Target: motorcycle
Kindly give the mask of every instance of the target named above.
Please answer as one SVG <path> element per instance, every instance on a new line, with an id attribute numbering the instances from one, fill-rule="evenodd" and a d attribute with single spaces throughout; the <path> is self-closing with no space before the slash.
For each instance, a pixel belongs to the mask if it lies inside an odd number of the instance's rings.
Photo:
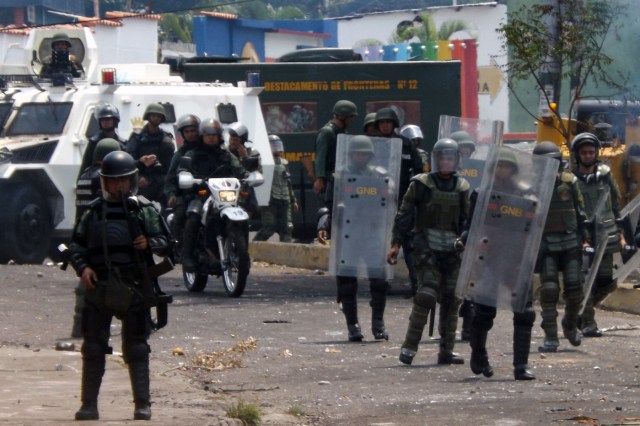
<path id="1" fill-rule="evenodd" d="M 200 197 L 204 202 L 203 211 L 196 244 L 197 267 L 196 272 L 183 272 L 183 280 L 187 289 L 192 292 L 201 292 L 206 287 L 209 275 L 221 277 L 227 295 L 231 297 L 240 297 L 244 291 L 251 266 L 251 262 L 248 251 L 249 229 L 248 225 L 249 215 L 239 203 L 241 197 L 246 197 L 244 189 L 261 185 L 265 180 L 259 171 L 252 171 L 247 178 L 242 180 L 230 177 L 213 177 L 205 179 L 195 179 L 190 172 L 183 171 L 178 174 L 179 187 L 184 190 L 192 190 L 196 197 Z M 220 175 L 217 170 L 212 176 Z"/>

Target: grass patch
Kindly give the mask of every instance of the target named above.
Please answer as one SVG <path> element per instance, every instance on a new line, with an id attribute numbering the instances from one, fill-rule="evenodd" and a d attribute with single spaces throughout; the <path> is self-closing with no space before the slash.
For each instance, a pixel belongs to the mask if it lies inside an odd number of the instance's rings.
<path id="1" fill-rule="evenodd" d="M 241 420 L 248 426 L 255 426 L 260 425 L 263 413 L 259 406 L 255 404 L 250 403 L 246 403 L 241 400 L 226 409 L 226 416 L 230 418 L 236 418 Z"/>
<path id="2" fill-rule="evenodd" d="M 287 410 L 286 414 L 288 414 L 297 417 L 301 417 L 305 415 L 306 414 L 303 407 L 297 404 L 292 406 Z"/>

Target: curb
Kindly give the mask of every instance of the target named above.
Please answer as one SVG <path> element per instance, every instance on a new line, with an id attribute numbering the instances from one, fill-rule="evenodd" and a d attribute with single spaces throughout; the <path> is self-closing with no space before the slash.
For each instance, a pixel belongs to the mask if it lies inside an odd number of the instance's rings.
<path id="1" fill-rule="evenodd" d="M 328 271 L 330 248 L 316 243 L 312 244 L 306 244 L 271 242 L 250 242 L 249 247 L 250 256 L 255 260 L 305 269 Z M 633 288 L 633 282 L 625 282 L 618 285 L 618 289 L 606 298 L 599 306 L 604 309 L 640 315 L 640 290 Z M 395 279 L 408 281 L 408 271 L 403 261 L 398 261 L 394 271 Z"/>

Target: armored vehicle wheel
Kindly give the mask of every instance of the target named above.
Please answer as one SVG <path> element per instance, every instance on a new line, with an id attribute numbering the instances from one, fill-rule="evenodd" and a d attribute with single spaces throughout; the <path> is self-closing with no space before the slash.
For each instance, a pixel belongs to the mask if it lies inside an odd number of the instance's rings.
<path id="1" fill-rule="evenodd" d="M 52 228 L 51 214 L 43 197 L 36 191 L 28 186 L 9 186 L 1 189 L 2 193 L 0 200 L 2 207 L 0 211 L 0 233 L 3 244 L 0 248 L 0 262 L 5 263 L 11 259 L 20 264 L 38 264 L 42 263 L 48 252 Z"/>
<path id="2" fill-rule="evenodd" d="M 230 226 L 224 244 L 224 253 L 225 259 L 222 277 L 224 286 L 228 296 L 233 297 L 240 297 L 244 291 L 250 268 L 251 261 L 248 253 L 246 224 L 235 224 Z"/>

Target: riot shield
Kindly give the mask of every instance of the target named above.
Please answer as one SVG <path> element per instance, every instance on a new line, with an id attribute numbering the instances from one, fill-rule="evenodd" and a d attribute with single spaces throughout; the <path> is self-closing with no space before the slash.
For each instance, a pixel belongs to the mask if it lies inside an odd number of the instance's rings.
<path id="1" fill-rule="evenodd" d="M 468 297 L 477 303 L 522 313 L 530 296 L 532 278 L 545 222 L 553 191 L 558 168 L 557 160 L 505 146 L 493 146 L 490 150 L 482 182 L 477 194 L 474 210 L 456 287 L 456 294 L 461 297 Z"/>
<path id="2" fill-rule="evenodd" d="M 626 243 L 622 258 L 624 264 L 618 264 L 614 273 L 614 278 L 619 282 L 624 281 L 630 273 L 640 267 L 640 252 L 636 246 L 636 240 L 635 236 L 638 232 L 637 224 L 640 219 L 640 194 L 633 199 L 620 211 L 620 218 L 622 225 L 623 232 Z"/>
<path id="3" fill-rule="evenodd" d="M 442 115 L 440 118 L 438 139 L 445 138 L 453 138 L 458 143 L 461 154 L 461 168 L 458 172 L 458 175 L 464 177 L 470 184 L 472 190 L 480 187 L 483 172 L 485 169 L 485 164 L 491 145 L 502 145 L 504 126 L 504 122 L 496 120 L 483 120 Z"/>
<path id="4" fill-rule="evenodd" d="M 608 230 L 611 228 L 610 223 L 605 223 L 610 220 L 611 215 L 606 211 L 610 208 L 608 201 L 610 193 L 609 188 L 606 188 L 599 197 L 592 218 L 589 218 L 592 224 L 591 228 L 592 236 L 592 247 L 589 253 L 583 253 L 583 264 L 588 264 L 588 269 L 583 281 L 583 292 L 584 296 L 579 313 L 582 314 L 592 289 L 601 261 L 606 250 L 608 241 L 610 237 Z"/>
<path id="5" fill-rule="evenodd" d="M 393 223 L 397 209 L 398 197 L 398 185 L 400 172 L 402 141 L 397 138 L 387 138 L 345 135 L 341 134 L 337 138 L 336 169 L 334 180 L 334 199 L 332 219 L 332 238 L 329 262 L 329 273 L 333 275 L 372 278 L 390 279 L 393 275 L 393 268 L 386 263 L 386 254 L 390 246 Z M 366 162 L 361 154 L 368 152 L 367 141 L 371 144 L 371 154 Z"/>

